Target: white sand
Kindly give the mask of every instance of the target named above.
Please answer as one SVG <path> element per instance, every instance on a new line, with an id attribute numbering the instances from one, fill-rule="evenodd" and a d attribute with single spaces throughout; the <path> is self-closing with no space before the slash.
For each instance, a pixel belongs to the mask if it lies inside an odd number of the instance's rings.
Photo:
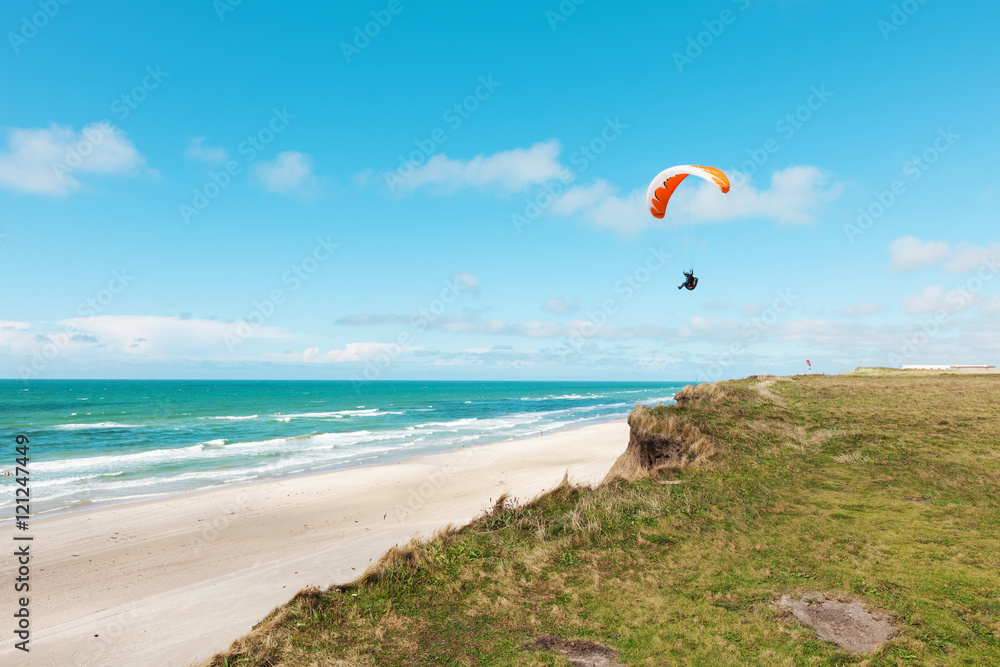
<path id="1" fill-rule="evenodd" d="M 223 650 L 269 612 L 303 588 L 350 582 L 392 545 L 406 542 L 417 533 L 428 535 L 448 523 L 465 524 L 505 491 L 524 501 L 558 484 L 567 470 L 576 483 L 596 483 L 628 445 L 628 428 L 624 419 L 574 430 L 422 457 L 397 463 L 221 489 L 32 520 L 31 607 L 31 653 L 15 650 L 12 616 L 15 604 L 13 548 L 3 547 L 0 569 L 4 592 L 0 596 L 0 665 L 132 665 L 185 666 Z M 13 526 L 0 527 L 0 544 L 13 545 Z"/>

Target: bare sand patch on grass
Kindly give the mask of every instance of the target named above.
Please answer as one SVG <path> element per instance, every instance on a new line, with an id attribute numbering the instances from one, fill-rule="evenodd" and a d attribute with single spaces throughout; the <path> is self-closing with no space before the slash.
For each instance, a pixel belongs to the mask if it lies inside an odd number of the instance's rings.
<path id="1" fill-rule="evenodd" d="M 565 657 L 574 667 L 628 667 L 623 663 L 617 660 L 617 653 L 611 649 L 594 642 L 577 640 L 563 640 L 550 635 L 543 635 L 536 641 L 536 647 L 554 651 Z"/>
<path id="2" fill-rule="evenodd" d="M 852 653 L 865 653 L 875 650 L 878 646 L 892 638 L 896 630 L 884 614 L 868 612 L 860 601 L 841 602 L 818 593 L 805 593 L 799 599 L 784 594 L 777 603 L 775 607 L 789 611 L 794 618 L 813 629 L 819 639 L 836 643 L 845 651 Z"/>

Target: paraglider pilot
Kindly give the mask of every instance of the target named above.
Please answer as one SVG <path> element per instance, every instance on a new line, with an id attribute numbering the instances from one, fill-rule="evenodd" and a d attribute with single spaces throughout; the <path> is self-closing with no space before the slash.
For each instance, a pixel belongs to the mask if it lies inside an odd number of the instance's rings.
<path id="1" fill-rule="evenodd" d="M 698 283 L 698 279 L 693 274 L 693 268 L 691 271 L 687 271 L 683 272 L 685 277 L 685 281 L 682 285 L 678 286 L 678 290 L 679 289 L 685 288 L 689 290 L 694 290 Z"/>

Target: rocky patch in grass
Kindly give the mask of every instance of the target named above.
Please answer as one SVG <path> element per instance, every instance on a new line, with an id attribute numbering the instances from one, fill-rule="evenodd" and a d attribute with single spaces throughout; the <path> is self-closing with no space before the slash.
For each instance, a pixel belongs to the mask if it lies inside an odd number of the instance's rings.
<path id="1" fill-rule="evenodd" d="M 851 653 L 866 653 L 874 650 L 893 636 L 897 629 L 887 620 L 884 614 L 868 612 L 860 601 L 843 602 L 828 598 L 821 594 L 803 594 L 801 598 L 794 598 L 784 594 L 776 604 L 777 608 L 789 611 L 794 618 L 813 629 L 819 639 L 836 643 L 845 651 Z"/>

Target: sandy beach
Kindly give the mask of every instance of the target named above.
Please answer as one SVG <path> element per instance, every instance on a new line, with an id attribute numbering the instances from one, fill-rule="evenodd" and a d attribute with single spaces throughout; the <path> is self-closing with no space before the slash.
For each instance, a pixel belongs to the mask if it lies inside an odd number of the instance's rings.
<path id="1" fill-rule="evenodd" d="M 190 665 L 224 649 L 271 610 L 308 585 L 323 587 L 352 580 L 391 546 L 419 534 L 428 535 L 449 523 L 463 524 L 476 516 L 504 491 L 524 501 L 558 484 L 567 470 L 574 483 L 599 482 L 628 442 L 628 427 L 623 419 L 573 430 L 411 459 L 396 463 L 244 485 L 37 519 L 32 523 L 30 654 L 16 650 L 10 637 L 0 647 L 2 664 L 49 665 Z M 6 557 L 0 564 L 0 577 L 12 581 L 14 558 Z M 10 620 L 15 598 L 5 595 L 1 614 Z M 13 526 L 0 527 L 0 539 L 12 545 Z"/>

